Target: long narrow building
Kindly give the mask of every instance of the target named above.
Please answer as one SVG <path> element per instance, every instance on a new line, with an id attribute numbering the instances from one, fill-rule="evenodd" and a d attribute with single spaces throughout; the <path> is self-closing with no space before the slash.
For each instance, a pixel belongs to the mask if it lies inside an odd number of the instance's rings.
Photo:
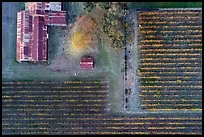
<path id="1" fill-rule="evenodd" d="M 35 61 L 33 62 L 42 61 L 46 61 L 47 59 L 47 38 L 48 40 L 47 26 L 66 26 L 66 11 L 61 11 L 61 2 L 28 2 L 26 3 L 25 4 L 25 10 L 17 13 L 17 33 L 16 54 L 16 58 L 18 62 L 25 61 Z"/>

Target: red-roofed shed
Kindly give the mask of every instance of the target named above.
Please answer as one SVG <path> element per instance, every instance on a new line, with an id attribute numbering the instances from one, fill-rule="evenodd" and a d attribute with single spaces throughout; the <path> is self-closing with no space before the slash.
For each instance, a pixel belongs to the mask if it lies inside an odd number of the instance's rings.
<path id="1" fill-rule="evenodd" d="M 83 69 L 93 69 L 94 67 L 94 58 L 90 57 L 84 57 L 80 59 L 80 68 Z"/>

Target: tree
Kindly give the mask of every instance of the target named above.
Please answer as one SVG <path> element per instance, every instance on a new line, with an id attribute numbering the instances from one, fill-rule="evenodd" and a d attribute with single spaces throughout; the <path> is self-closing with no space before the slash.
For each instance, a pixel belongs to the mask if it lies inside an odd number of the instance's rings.
<path id="1" fill-rule="evenodd" d="M 90 35 L 87 33 L 82 31 L 80 32 L 76 32 L 72 35 L 71 40 L 71 42 L 74 47 L 83 49 L 84 48 L 88 45 L 91 44 L 92 40 L 93 40 L 91 35 Z"/>
<path id="2" fill-rule="evenodd" d="M 88 46 L 89 46 L 93 43 L 95 39 L 96 25 L 95 21 L 90 17 L 88 16 L 80 16 L 82 17 L 78 17 L 77 20 L 74 25 L 73 30 L 73 35 L 71 37 L 71 44 L 74 46 L 72 47 L 84 49 L 85 48 Z"/>
<path id="3" fill-rule="evenodd" d="M 83 6 L 84 8 L 95 21 L 96 22 L 98 26 L 100 31 L 103 35 L 99 35 L 107 38 L 108 42 L 110 42 L 110 46 L 114 48 L 120 48 L 124 47 L 125 39 L 125 29 L 127 28 L 127 24 L 124 23 L 124 18 L 123 18 L 125 14 L 124 5 L 127 3 L 123 2 L 84 2 Z M 76 37 L 82 37 L 83 32 L 81 35 L 78 34 L 76 34 L 80 36 L 73 36 Z"/>
<path id="4" fill-rule="evenodd" d="M 95 3 L 93 2 L 84 2 L 83 5 L 83 9 L 88 12 L 88 13 L 92 11 L 92 10 L 95 6 Z"/>
<path id="5" fill-rule="evenodd" d="M 102 9 L 103 10 L 108 10 L 110 8 L 111 4 L 110 2 L 98 2 L 96 6 L 97 7 Z"/>
<path id="6" fill-rule="evenodd" d="M 111 25 L 115 26 L 119 26 L 121 22 L 118 20 L 116 19 L 111 21 Z"/>
<path id="7" fill-rule="evenodd" d="M 94 7 L 90 13 L 89 14 L 90 17 L 94 19 L 94 20 L 97 24 L 98 27 L 102 27 L 104 14 L 104 11 L 98 8 Z"/>

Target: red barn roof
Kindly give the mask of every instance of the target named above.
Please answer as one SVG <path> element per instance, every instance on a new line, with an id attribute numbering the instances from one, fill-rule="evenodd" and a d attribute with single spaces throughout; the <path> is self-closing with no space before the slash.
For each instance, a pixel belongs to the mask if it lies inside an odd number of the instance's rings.
<path id="1" fill-rule="evenodd" d="M 94 59 L 91 57 L 84 57 L 80 59 L 80 68 L 83 69 L 90 69 L 94 68 Z"/>
<path id="2" fill-rule="evenodd" d="M 66 26 L 66 21 L 65 23 L 66 17 L 66 12 L 65 11 L 57 12 L 53 12 L 55 11 L 48 13 L 48 25 L 53 25 L 58 26 L 56 25 L 62 26 Z"/>
<path id="3" fill-rule="evenodd" d="M 64 26 L 66 26 L 66 13 L 65 11 L 61 11 L 61 2 L 28 2 L 26 3 L 25 4 L 25 10 L 17 13 L 17 36 L 16 51 L 16 55 L 17 61 L 46 61 L 47 59 L 47 25 Z"/>

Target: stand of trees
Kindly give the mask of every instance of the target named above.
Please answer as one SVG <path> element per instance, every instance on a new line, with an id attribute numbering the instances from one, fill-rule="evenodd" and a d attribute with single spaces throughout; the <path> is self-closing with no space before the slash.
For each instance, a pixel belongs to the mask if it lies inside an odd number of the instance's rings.
<path id="1" fill-rule="evenodd" d="M 125 39 L 131 39 L 127 37 L 129 36 L 125 36 L 125 32 L 128 27 L 130 27 L 132 26 L 127 23 L 126 23 L 124 19 L 126 15 L 127 11 L 125 8 L 126 7 L 126 3 L 124 2 L 84 2 L 83 7 L 85 11 L 89 14 L 96 14 L 95 9 L 96 8 L 100 9 L 103 14 L 100 16 L 102 19 L 102 23 L 98 27 L 100 31 L 99 32 L 104 34 L 106 35 L 100 35 L 106 37 L 110 43 L 109 45 L 113 48 L 123 48 L 125 45 Z M 100 19 L 94 17 L 94 18 L 96 21 Z"/>
<path id="2" fill-rule="evenodd" d="M 89 46 L 94 44 L 91 44 L 95 42 L 96 26 L 96 24 L 94 20 L 90 17 L 87 15 L 85 16 L 78 17 L 74 25 L 73 30 L 72 29 L 73 35 L 71 37 L 71 42 L 74 47 L 77 48 L 83 49 L 88 47 Z"/>

